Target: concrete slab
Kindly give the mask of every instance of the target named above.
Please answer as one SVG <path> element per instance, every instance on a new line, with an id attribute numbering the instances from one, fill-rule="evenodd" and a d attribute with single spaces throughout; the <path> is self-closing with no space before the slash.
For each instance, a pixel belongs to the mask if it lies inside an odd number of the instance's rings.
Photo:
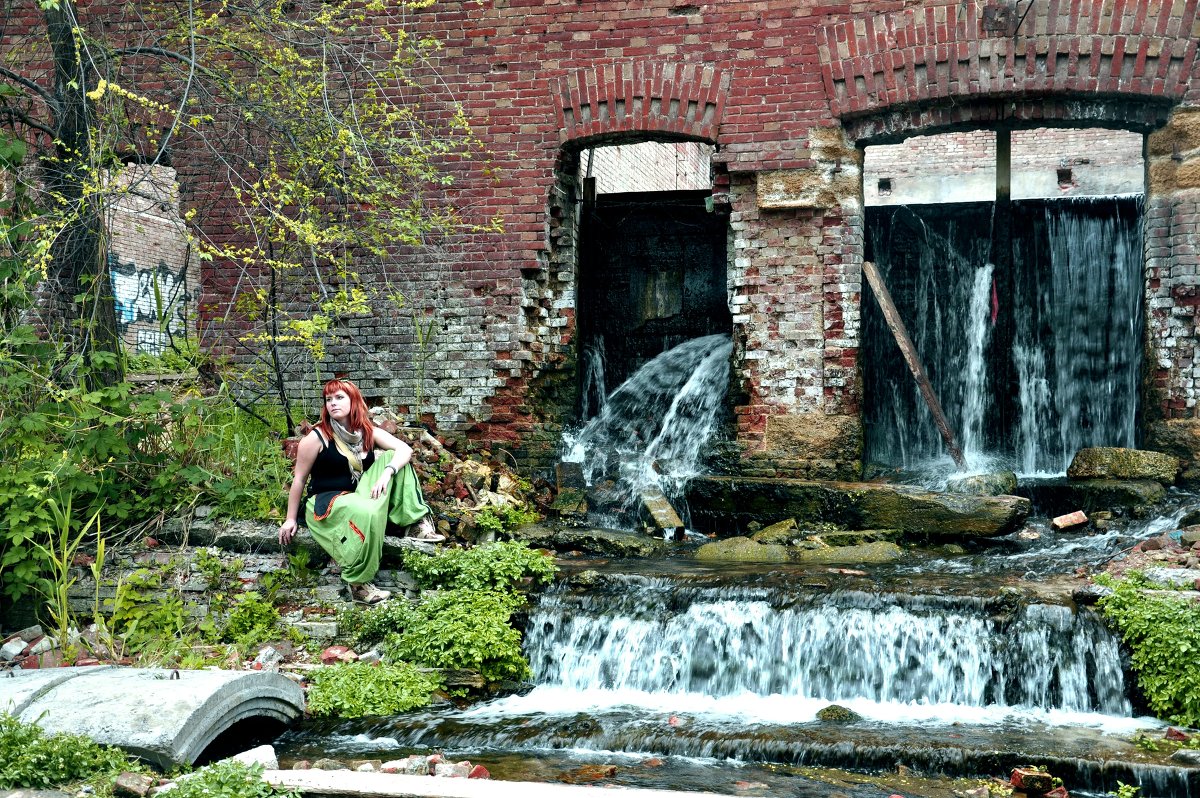
<path id="1" fill-rule="evenodd" d="M 161 767 L 194 762 L 219 735 L 242 721 L 262 721 L 284 727 L 303 713 L 304 693 L 296 683 L 281 674 L 249 671 L 135 669 L 99 666 L 38 671 L 15 671 L 11 678 L 0 679 L 0 704 L 25 722 L 35 723 L 50 732 L 84 734 L 101 743 L 118 746 Z"/>
<path id="2" fill-rule="evenodd" d="M 296 790 L 308 795 L 329 796 L 370 796 L 374 798 L 508 798 L 513 795 L 522 798 L 595 798 L 599 791 L 628 798 L 712 798 L 728 795 L 708 792 L 690 792 L 618 787 L 606 788 L 590 785 L 576 785 L 433 777 L 395 774 L 308 770 L 288 771 L 277 770 L 264 772 L 264 779 L 274 785 Z"/>

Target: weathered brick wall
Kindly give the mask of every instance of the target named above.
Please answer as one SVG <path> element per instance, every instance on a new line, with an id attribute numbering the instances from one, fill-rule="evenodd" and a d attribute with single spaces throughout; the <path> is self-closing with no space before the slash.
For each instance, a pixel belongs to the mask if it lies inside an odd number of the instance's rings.
<path id="1" fill-rule="evenodd" d="M 316 376 L 344 370 L 363 382 L 368 394 L 393 404 L 414 406 L 421 376 L 423 407 L 442 428 L 502 444 L 529 463 L 544 462 L 555 436 L 569 418 L 574 375 L 580 151 L 593 146 L 653 140 L 713 143 L 714 207 L 730 213 L 729 287 L 736 342 L 737 439 L 756 465 L 792 473 L 843 473 L 853 465 L 860 392 L 857 375 L 863 200 L 860 147 L 898 143 L 905 137 L 1000 126 L 1022 129 L 1088 126 L 1147 133 L 1162 127 L 1174 107 L 1199 104 L 1196 0 L 1038 0 L 1020 23 L 994 14 L 1012 6 L 969 0 L 731 0 L 687 4 L 674 0 L 483 0 L 477 4 L 441 1 L 413 15 L 415 26 L 445 42 L 434 63 L 429 97 L 461 99 L 490 155 L 488 173 L 476 163 L 451 163 L 457 182 L 446 196 L 473 221 L 500 218 L 503 232 L 469 234 L 359 269 L 407 296 L 404 308 L 378 307 L 369 315 L 348 321 L 320 365 L 299 354 L 289 367 L 295 390 L 309 390 Z M 1193 186 L 1181 179 L 1148 198 L 1149 302 L 1157 302 L 1148 331 L 1162 409 L 1184 413 L 1195 376 L 1186 357 L 1194 340 L 1187 310 L 1195 281 Z M 206 340 L 251 363 L 256 353 L 236 338 L 253 324 L 229 311 L 241 287 L 264 279 L 225 262 L 202 265 L 202 316 Z M 186 202 L 215 218 L 201 233 L 214 242 L 233 240 L 223 173 L 201 162 L 186 163 L 187 142 L 179 142 L 177 163 Z M 281 287 L 298 311 L 312 305 L 312 287 L 299 272 Z M 411 319 L 413 310 L 438 333 L 422 349 Z M 1188 173 L 1188 142 L 1159 157 Z"/>
<path id="2" fill-rule="evenodd" d="M 1038 128 L 1011 132 L 1011 196 L 1015 199 L 1043 197 L 1104 196 L 1144 192 L 1143 134 L 1119 130 Z M 867 147 L 864 165 L 864 198 L 868 205 L 944 202 L 990 201 L 995 195 L 996 157 L 996 136 L 992 130 L 975 130 L 914 137 L 898 144 Z"/>
<path id="3" fill-rule="evenodd" d="M 693 142 L 661 143 L 655 141 L 629 145 L 614 145 L 585 150 L 581 156 L 581 177 L 586 177 L 589 169 L 596 182 L 596 193 L 695 190 L 711 188 L 711 146 Z"/>
<path id="4" fill-rule="evenodd" d="M 163 166 L 128 165 L 114 177 L 116 200 L 107 215 L 106 225 L 109 235 L 109 265 L 117 313 L 117 322 L 126 345 L 133 351 L 158 354 L 171 345 L 195 338 L 199 282 L 198 259 L 193 256 L 179 211 L 179 199 L 174 169 Z"/>

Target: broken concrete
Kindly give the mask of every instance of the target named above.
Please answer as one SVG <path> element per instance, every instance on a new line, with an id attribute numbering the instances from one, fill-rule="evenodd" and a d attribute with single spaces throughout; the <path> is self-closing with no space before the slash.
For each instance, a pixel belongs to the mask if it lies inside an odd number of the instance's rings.
<path id="1" fill-rule="evenodd" d="M 9 678 L 0 679 L 0 709 L 52 733 L 79 733 L 101 743 L 119 747 L 162 768 L 194 763 L 214 740 L 236 724 L 257 723 L 265 730 L 280 732 L 304 712 L 304 694 L 297 684 L 281 674 L 248 671 L 143 669 L 95 666 L 10 672 Z"/>

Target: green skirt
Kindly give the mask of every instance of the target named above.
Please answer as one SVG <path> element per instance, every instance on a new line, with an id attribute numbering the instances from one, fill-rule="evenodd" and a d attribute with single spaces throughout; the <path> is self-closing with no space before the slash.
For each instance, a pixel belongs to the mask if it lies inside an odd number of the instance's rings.
<path id="1" fill-rule="evenodd" d="M 392 477 L 387 492 L 376 500 L 371 498 L 372 488 L 393 456 L 394 452 L 382 452 L 362 476 L 354 492 L 325 493 L 309 497 L 305 504 L 305 516 L 308 528 L 316 541 L 342 568 L 341 576 L 347 583 L 358 584 L 370 581 L 379 569 L 383 542 L 388 523 L 404 526 L 416 523 L 430 511 L 423 498 L 416 472 L 410 463 Z"/>

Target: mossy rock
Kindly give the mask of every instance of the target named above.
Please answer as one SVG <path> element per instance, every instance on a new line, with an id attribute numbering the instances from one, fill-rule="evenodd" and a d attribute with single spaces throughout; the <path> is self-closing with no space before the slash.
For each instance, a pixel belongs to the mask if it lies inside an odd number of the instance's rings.
<path id="1" fill-rule="evenodd" d="M 793 559 L 799 562 L 814 564 L 828 563 L 851 564 L 876 564 L 894 561 L 903 557 L 903 550 L 895 543 L 883 541 L 847 546 L 835 546 L 817 549 L 793 549 Z"/>
<path id="2" fill-rule="evenodd" d="M 830 546 L 854 546 L 881 541 L 898 541 L 903 535 L 903 531 L 896 529 L 869 529 L 867 530 L 837 530 L 820 533 L 820 539 Z"/>
<path id="3" fill-rule="evenodd" d="M 534 547 L 543 547 L 558 551 L 576 551 L 607 556 L 626 557 L 643 557 L 660 555 L 666 551 L 666 544 L 661 540 L 631 533 L 599 529 L 577 528 L 556 528 L 550 525 L 529 524 L 506 533 L 510 539 L 523 541 Z"/>
<path id="4" fill-rule="evenodd" d="M 1151 480 L 1166 485 L 1173 485 L 1181 465 L 1179 458 L 1158 452 L 1114 447 L 1098 447 L 1078 450 L 1066 474 L 1071 480 L 1084 479 Z"/>
<path id="5" fill-rule="evenodd" d="M 789 562 L 791 558 L 787 547 L 779 544 L 761 544 L 750 538 L 742 537 L 734 537 L 705 544 L 697 550 L 696 555 L 699 560 L 749 563 L 754 562 L 771 562 L 782 563 Z"/>
<path id="6" fill-rule="evenodd" d="M 789 518 L 764 528 L 752 535 L 750 539 L 762 544 L 777 544 L 786 545 L 800 536 L 795 519 Z"/>
<path id="7" fill-rule="evenodd" d="M 1001 472 L 980 474 L 962 477 L 953 477 L 947 481 L 946 492 L 965 495 L 986 496 L 1014 495 L 1018 486 L 1018 482 L 1016 474 L 1010 470 Z"/>
<path id="8" fill-rule="evenodd" d="M 836 722 L 841 723 L 858 721 L 862 719 L 859 714 L 845 707 L 838 705 L 830 705 L 818 711 L 816 716 L 820 720 L 828 722 Z"/>

